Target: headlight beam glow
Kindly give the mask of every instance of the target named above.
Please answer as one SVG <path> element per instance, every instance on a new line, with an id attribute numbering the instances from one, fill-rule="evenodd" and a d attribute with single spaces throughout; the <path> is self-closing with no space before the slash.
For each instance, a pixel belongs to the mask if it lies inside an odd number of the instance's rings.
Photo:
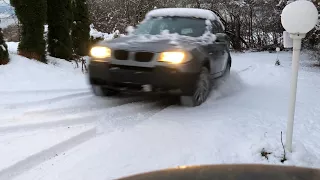
<path id="1" fill-rule="evenodd" d="M 165 62 L 175 64 L 180 64 L 186 62 L 187 58 L 187 56 L 185 52 L 162 52 L 160 55 L 159 61 L 161 62 Z"/>
<path id="2" fill-rule="evenodd" d="M 111 57 L 111 49 L 110 49 L 106 47 L 102 47 L 96 46 L 98 47 L 93 47 L 90 51 L 91 56 L 95 58 L 107 58 Z"/>

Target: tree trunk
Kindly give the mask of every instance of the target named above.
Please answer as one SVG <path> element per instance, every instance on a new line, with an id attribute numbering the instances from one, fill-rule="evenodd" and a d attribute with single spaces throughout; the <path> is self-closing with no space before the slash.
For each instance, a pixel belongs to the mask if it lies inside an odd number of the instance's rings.
<path id="1" fill-rule="evenodd" d="M 241 35 L 241 30 L 240 17 L 235 17 L 235 36 L 234 49 L 238 51 L 241 51 L 242 50 L 240 37 Z"/>
<path id="2" fill-rule="evenodd" d="M 201 8 L 201 4 L 200 0 L 196 0 L 196 8 Z"/>
<path id="3" fill-rule="evenodd" d="M 250 28 L 250 46 L 252 46 L 253 42 L 254 44 L 253 33 L 253 9 L 254 8 L 250 7 L 250 26 L 249 24 Z"/>

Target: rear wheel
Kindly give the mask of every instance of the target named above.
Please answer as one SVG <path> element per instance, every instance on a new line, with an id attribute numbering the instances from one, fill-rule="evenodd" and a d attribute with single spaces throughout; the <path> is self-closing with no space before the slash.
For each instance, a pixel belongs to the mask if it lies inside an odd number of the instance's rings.
<path id="1" fill-rule="evenodd" d="M 97 96 L 102 96 L 100 97 L 107 96 L 113 96 L 119 94 L 119 92 L 117 91 L 102 87 L 103 86 L 92 85 L 92 89 L 93 93 Z"/>
<path id="2" fill-rule="evenodd" d="M 194 92 L 192 96 L 182 96 L 180 97 L 180 101 L 181 105 L 186 106 L 193 107 L 201 105 L 202 103 L 206 101 L 209 95 L 211 88 L 210 77 L 209 70 L 205 67 L 203 67 L 198 79 L 197 83 L 196 81 L 196 86 Z"/>

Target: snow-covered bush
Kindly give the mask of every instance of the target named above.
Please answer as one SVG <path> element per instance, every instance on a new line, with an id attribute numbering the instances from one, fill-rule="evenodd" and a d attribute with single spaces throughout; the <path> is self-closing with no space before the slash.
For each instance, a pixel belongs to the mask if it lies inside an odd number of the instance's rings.
<path id="1" fill-rule="evenodd" d="M 114 32 L 109 34 L 110 33 L 107 33 L 101 32 L 95 29 L 92 23 L 90 26 L 90 46 L 91 46 L 96 43 L 100 41 L 102 41 L 106 40 L 106 41 L 114 39 L 120 37 L 124 36 L 124 34 L 122 34 L 118 31 L 120 30 L 115 30 Z"/>
<path id="2" fill-rule="evenodd" d="M 93 25 L 91 23 L 90 28 L 90 35 L 91 39 L 98 39 L 105 40 L 109 40 L 113 38 L 113 34 L 104 33 L 99 31 L 95 29 Z"/>

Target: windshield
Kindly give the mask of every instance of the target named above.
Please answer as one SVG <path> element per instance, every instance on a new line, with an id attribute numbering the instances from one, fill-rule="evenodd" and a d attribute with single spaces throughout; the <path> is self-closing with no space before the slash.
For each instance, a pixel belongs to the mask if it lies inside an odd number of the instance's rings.
<path id="1" fill-rule="evenodd" d="M 206 29 L 205 19 L 190 18 L 180 17 L 162 17 L 160 18 L 154 18 L 146 20 L 145 22 L 140 24 L 135 31 L 134 34 L 138 35 L 145 34 L 154 35 L 158 35 L 162 33 L 163 31 L 167 30 L 171 34 L 178 33 L 176 34 L 194 37 L 198 37 L 203 35 Z"/>

